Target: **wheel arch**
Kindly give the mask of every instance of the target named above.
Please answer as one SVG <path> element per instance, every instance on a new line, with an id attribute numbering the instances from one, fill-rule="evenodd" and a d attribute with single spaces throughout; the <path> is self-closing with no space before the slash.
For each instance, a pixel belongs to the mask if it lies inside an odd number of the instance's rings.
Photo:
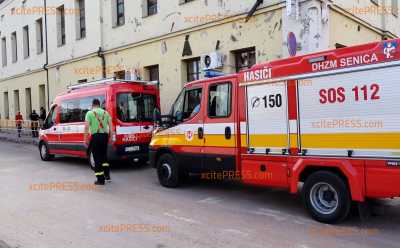
<path id="1" fill-rule="evenodd" d="M 303 182 L 312 174 L 319 171 L 326 171 L 331 172 L 337 175 L 342 179 L 343 179 L 349 189 L 353 201 L 361 202 L 365 201 L 365 197 L 363 192 L 363 178 L 349 161 L 341 160 L 310 160 L 300 159 L 293 167 L 292 172 L 292 176 L 290 186 L 290 193 L 298 193 L 298 183 Z"/>

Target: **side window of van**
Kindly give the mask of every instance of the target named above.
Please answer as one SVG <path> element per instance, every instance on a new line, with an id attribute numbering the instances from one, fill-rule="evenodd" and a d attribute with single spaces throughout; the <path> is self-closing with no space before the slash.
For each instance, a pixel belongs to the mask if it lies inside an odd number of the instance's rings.
<path id="1" fill-rule="evenodd" d="M 222 84 L 218 84 L 210 86 L 209 90 L 208 103 L 208 116 L 211 118 L 220 118 L 229 117 L 231 113 L 231 84 L 229 83 L 220 83 Z"/>
<path id="2" fill-rule="evenodd" d="M 86 113 L 90 110 L 92 105 L 92 101 L 95 99 L 99 99 L 102 104 L 102 108 L 105 108 L 105 96 L 89 96 L 91 97 L 86 97 L 77 99 L 67 100 L 61 102 L 60 113 L 60 123 L 64 124 L 67 123 L 84 122 L 85 120 Z"/>
<path id="3" fill-rule="evenodd" d="M 151 121 L 153 120 L 153 113 L 155 108 L 156 102 L 154 95 L 134 93 L 120 93 L 117 97 L 117 116 L 120 121 L 125 122 Z"/>

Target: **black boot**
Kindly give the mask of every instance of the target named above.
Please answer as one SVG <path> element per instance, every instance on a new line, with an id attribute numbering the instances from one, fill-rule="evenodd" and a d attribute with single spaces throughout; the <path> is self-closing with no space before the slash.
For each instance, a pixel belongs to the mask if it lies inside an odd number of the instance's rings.
<path id="1" fill-rule="evenodd" d="M 105 185 L 105 178 L 103 177 L 97 177 L 97 180 L 93 183 L 96 185 Z"/>

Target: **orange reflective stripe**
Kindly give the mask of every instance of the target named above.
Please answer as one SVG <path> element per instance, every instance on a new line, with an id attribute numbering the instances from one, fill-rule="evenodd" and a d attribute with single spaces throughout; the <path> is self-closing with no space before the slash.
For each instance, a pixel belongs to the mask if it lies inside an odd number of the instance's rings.
<path id="1" fill-rule="evenodd" d="M 99 123 L 99 125 L 98 129 L 96 133 L 100 133 L 100 130 L 104 129 L 103 123 L 105 119 L 106 114 L 104 113 L 102 117 L 102 119 L 101 121 L 98 115 L 94 110 L 93 112 L 95 117 Z"/>

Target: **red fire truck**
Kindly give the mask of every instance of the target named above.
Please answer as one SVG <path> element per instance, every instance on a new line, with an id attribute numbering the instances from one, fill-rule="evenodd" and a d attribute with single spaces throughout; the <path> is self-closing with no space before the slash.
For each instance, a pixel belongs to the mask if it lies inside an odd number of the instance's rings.
<path id="1" fill-rule="evenodd" d="M 348 215 L 353 202 L 364 203 L 369 198 L 400 197 L 400 40 L 390 40 L 274 61 L 258 65 L 237 74 L 198 81 L 188 84 L 180 94 L 172 107 L 170 115 L 159 130 L 154 132 L 150 147 L 150 163 L 157 168 L 159 182 L 166 187 L 177 187 L 184 177 L 192 173 L 201 173 L 203 179 L 219 180 L 230 178 L 238 179 L 247 184 L 283 188 L 294 194 L 301 190 L 305 206 L 313 218 L 321 222 L 332 223 L 344 220 Z"/>
<path id="2" fill-rule="evenodd" d="M 94 168 L 94 161 L 91 148 L 86 145 L 84 141 L 85 115 L 91 108 L 93 99 L 98 98 L 102 103 L 102 107 L 108 111 L 112 118 L 112 125 L 113 132 L 110 136 L 108 155 L 108 160 L 127 160 L 131 162 L 138 162 L 141 160 L 147 160 L 148 154 L 148 146 L 150 142 L 153 129 L 153 110 L 159 106 L 159 93 L 157 85 L 153 82 L 129 81 L 123 81 L 112 79 L 103 80 L 81 84 L 70 87 L 68 92 L 58 95 L 44 123 L 44 127 L 40 132 L 40 136 L 39 149 L 41 158 L 46 161 L 51 159 L 56 155 L 60 155 L 75 156 L 85 158 L 89 158 L 90 164 Z"/>

